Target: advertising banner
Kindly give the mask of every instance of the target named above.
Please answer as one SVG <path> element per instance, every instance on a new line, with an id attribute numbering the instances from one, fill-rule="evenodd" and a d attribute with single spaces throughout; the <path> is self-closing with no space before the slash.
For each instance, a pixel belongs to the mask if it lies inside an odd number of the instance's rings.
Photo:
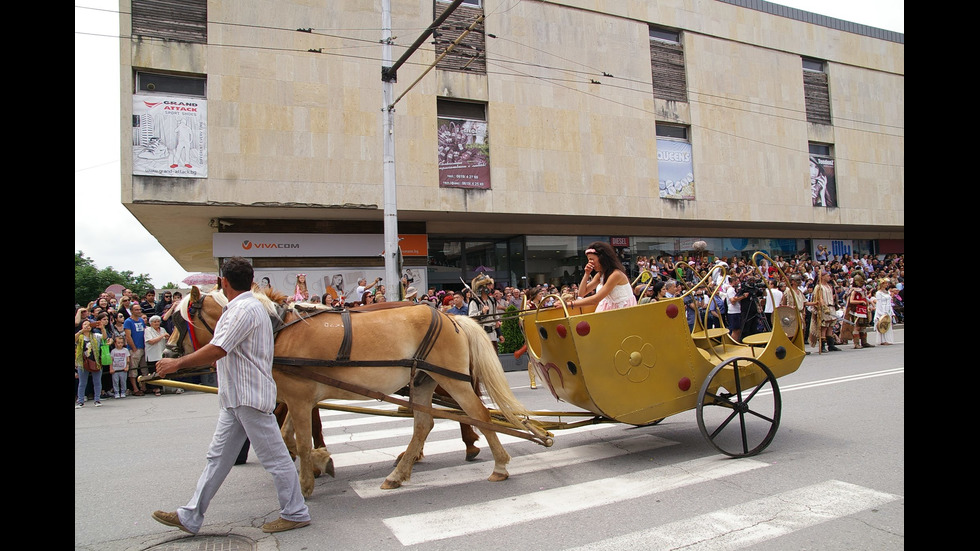
<path id="1" fill-rule="evenodd" d="M 341 304 L 353 302 L 359 279 L 364 279 L 369 286 L 376 278 L 385 276 L 385 267 L 320 267 L 316 268 L 257 268 L 254 272 L 254 281 L 262 288 L 271 287 L 277 291 L 291 297 L 296 293 L 298 274 L 305 274 L 308 299 L 318 298 L 321 302 L 324 295 L 329 297 L 328 304 L 337 301 Z M 419 298 L 427 292 L 426 267 L 410 267 L 402 269 L 402 275 L 408 279 L 408 286 L 417 290 Z M 399 282 L 390 283 L 382 279 L 378 286 L 397 289 Z M 377 286 L 370 290 L 375 294 L 379 291 Z"/>
<path id="2" fill-rule="evenodd" d="M 812 196 L 812 206 L 829 207 L 838 207 L 835 172 L 835 163 L 832 157 L 817 155 L 810 155 L 809 159 L 810 165 L 810 173 Z"/>
<path id="3" fill-rule="evenodd" d="M 161 96 L 133 95 L 132 127 L 133 175 L 197 178 L 207 178 L 207 100 L 177 96 Z"/>
<path id="4" fill-rule="evenodd" d="M 460 119 L 438 118 L 438 159 L 440 187 L 449 188 L 490 189 L 489 144 L 487 123 L 483 121 Z"/>
<path id="5" fill-rule="evenodd" d="M 218 257 L 240 256 L 253 258 L 264 257 L 378 257 L 384 254 L 384 234 L 305 234 L 283 233 L 234 233 L 226 232 L 213 234 L 213 256 Z M 403 256 L 427 256 L 427 236 L 422 234 L 399 235 L 399 243 Z"/>
<path id="6" fill-rule="evenodd" d="M 695 190 L 692 157 L 692 147 L 690 143 L 664 139 L 657 139 L 657 151 L 659 182 L 659 197 L 668 199 L 695 200 Z"/>

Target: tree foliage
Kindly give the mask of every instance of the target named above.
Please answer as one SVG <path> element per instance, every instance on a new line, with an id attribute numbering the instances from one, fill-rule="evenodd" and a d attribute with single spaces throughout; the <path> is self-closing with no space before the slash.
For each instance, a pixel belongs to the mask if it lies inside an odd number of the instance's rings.
<path id="1" fill-rule="evenodd" d="M 517 308 L 510 304 L 505 310 L 501 327 L 501 333 L 504 338 L 504 342 L 498 346 L 498 351 L 501 354 L 513 353 L 523 345 L 525 340 L 518 324 Z"/>
<path id="2" fill-rule="evenodd" d="M 148 274 L 141 274 L 134 276 L 133 272 L 129 270 L 118 272 L 111 266 L 102 269 L 98 269 L 93 260 L 84 256 L 82 251 L 76 251 L 75 256 L 75 304 L 84 305 L 95 299 L 109 286 L 118 283 L 142 295 L 145 291 L 153 288 L 151 280 Z"/>

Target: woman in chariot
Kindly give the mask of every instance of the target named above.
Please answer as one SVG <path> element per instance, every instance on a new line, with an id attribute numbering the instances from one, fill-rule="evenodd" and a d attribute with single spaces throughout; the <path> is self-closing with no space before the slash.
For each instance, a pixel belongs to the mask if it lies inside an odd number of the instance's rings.
<path id="1" fill-rule="evenodd" d="M 580 307 L 596 304 L 596 312 L 622 308 L 636 305 L 636 299 L 632 291 L 629 279 L 621 262 L 612 247 L 607 243 L 598 241 L 591 244 L 585 251 L 588 260 L 581 283 L 579 285 L 579 295 L 588 295 L 594 290 L 595 293 L 585 298 L 576 298 L 568 302 L 568 307 Z"/>

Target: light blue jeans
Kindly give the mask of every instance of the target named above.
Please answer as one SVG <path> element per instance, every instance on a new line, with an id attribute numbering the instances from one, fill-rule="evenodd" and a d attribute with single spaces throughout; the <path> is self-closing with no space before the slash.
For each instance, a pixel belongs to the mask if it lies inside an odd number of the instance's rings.
<path id="1" fill-rule="evenodd" d="M 78 376 L 77 404 L 84 404 L 85 400 L 85 393 L 89 377 L 91 374 L 93 380 L 94 394 L 94 400 L 99 403 L 102 389 L 102 372 L 92 373 L 89 372 L 82 367 L 76 367 Z"/>

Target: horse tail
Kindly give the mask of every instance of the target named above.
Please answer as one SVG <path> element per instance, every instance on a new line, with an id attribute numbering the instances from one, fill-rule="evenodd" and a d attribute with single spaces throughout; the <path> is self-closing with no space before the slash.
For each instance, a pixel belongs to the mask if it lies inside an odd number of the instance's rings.
<path id="1" fill-rule="evenodd" d="M 523 425 L 519 416 L 528 416 L 529 412 L 517 399 L 511 390 L 503 369 L 492 342 L 488 337 L 482 326 L 470 318 L 463 316 L 457 316 L 453 318 L 462 329 L 468 340 L 470 355 L 470 365 L 471 375 L 482 384 L 497 407 L 509 422 L 517 426 Z"/>

